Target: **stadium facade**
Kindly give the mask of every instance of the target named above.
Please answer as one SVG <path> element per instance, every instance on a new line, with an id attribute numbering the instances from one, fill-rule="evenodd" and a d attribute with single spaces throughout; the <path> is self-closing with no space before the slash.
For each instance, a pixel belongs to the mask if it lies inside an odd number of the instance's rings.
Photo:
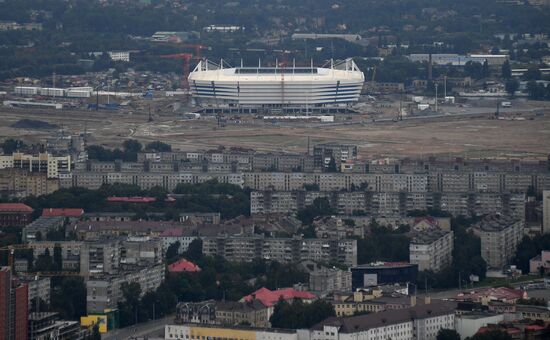
<path id="1" fill-rule="evenodd" d="M 236 107 L 261 107 L 265 108 L 294 107 L 344 106 L 358 101 L 364 81 L 364 75 L 351 58 L 338 62 L 330 62 L 329 67 L 314 67 L 312 63 L 309 67 L 287 66 L 264 67 L 260 65 L 253 67 L 227 67 L 222 60 L 220 65 L 207 60 L 201 60 L 188 77 L 191 94 L 200 103 L 216 103 Z"/>

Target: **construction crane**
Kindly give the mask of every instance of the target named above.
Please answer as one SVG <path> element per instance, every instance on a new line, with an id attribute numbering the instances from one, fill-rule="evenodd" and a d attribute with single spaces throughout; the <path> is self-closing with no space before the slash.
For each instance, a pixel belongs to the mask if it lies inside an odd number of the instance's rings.
<path id="1" fill-rule="evenodd" d="M 211 47 L 206 46 L 197 44 L 174 44 L 179 47 L 194 50 L 194 54 L 185 52 L 181 53 L 162 55 L 159 57 L 167 59 L 179 59 L 183 60 L 183 71 L 181 83 L 181 87 L 186 90 L 190 90 L 189 89 L 188 77 L 190 73 L 190 64 L 191 60 L 198 60 L 202 59 L 201 54 L 201 50 L 211 50 Z"/>
<path id="2" fill-rule="evenodd" d="M 183 72 L 181 82 L 181 87 L 186 90 L 189 90 L 189 84 L 188 79 L 190 72 L 190 62 L 194 57 L 194 55 L 190 53 L 178 53 L 176 54 L 162 55 L 159 57 L 166 59 L 179 59 L 183 60 Z"/>

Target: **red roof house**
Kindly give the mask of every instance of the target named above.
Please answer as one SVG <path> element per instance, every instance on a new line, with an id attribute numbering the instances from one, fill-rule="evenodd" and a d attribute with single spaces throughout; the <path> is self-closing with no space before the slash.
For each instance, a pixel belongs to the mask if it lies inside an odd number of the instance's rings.
<path id="1" fill-rule="evenodd" d="M 31 222 L 33 210 L 32 208 L 24 204 L 20 203 L 0 203 L 0 227 L 23 227 Z"/>
<path id="2" fill-rule="evenodd" d="M 168 265 L 168 271 L 172 273 L 191 272 L 197 272 L 201 271 L 201 268 L 192 262 L 185 259 L 182 259 L 172 264 Z"/>
<path id="3" fill-rule="evenodd" d="M 244 297 L 239 301 L 244 302 L 248 302 L 254 300 L 258 300 L 267 307 L 273 306 L 281 299 L 287 301 L 291 301 L 296 299 L 300 299 L 308 302 L 316 299 L 316 295 L 310 292 L 304 291 L 299 291 L 292 288 L 285 288 L 272 291 L 264 287 L 259 289 L 251 294 Z"/>
<path id="4" fill-rule="evenodd" d="M 80 218 L 84 214 L 84 210 L 81 208 L 45 208 L 42 212 L 42 216 L 45 217 L 59 217 Z"/>
<path id="5" fill-rule="evenodd" d="M 116 202 L 131 203 L 151 203 L 156 201 L 156 198 L 152 197 L 143 197 L 139 196 L 129 197 L 123 197 L 111 196 L 113 197 L 108 197 L 106 201 L 114 203 Z"/>

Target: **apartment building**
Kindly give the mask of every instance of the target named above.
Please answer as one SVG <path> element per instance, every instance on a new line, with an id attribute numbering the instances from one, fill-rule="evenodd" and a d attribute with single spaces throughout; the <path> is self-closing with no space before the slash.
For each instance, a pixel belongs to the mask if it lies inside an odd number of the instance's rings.
<path id="1" fill-rule="evenodd" d="M 223 236 L 203 237 L 203 254 L 211 256 L 221 256 L 230 261 L 243 262 L 248 262 L 254 259 L 264 259 L 282 262 L 298 262 L 307 260 L 339 263 L 348 266 L 357 265 L 357 241 L 346 239 L 341 240 L 335 239 L 303 239 L 299 237 L 291 238 L 268 238 L 257 235 L 248 237 L 244 236 Z"/>
<path id="2" fill-rule="evenodd" d="M 343 163 L 347 162 L 349 160 L 353 160 L 357 159 L 357 146 L 349 144 L 328 143 L 324 144 L 316 144 L 313 149 L 314 166 L 317 168 L 328 168 L 331 159 L 335 160 L 336 164 Z"/>
<path id="3" fill-rule="evenodd" d="M 84 187 L 90 189 L 98 189 L 104 184 L 110 184 L 119 183 L 130 184 L 139 186 L 143 189 L 149 189 L 156 186 L 162 187 L 170 191 L 174 190 L 178 184 L 182 183 L 191 184 L 196 184 L 215 179 L 222 183 L 232 184 L 243 187 L 242 173 L 207 173 L 199 172 L 195 173 L 189 172 L 154 173 L 150 172 L 99 172 L 74 171 L 71 173 L 60 177 L 60 185 L 62 188 L 79 187 Z"/>
<path id="4" fill-rule="evenodd" d="M 11 155 L 4 155 L 0 156 L 0 169 L 13 168 L 18 169 L 22 169 L 29 172 L 47 173 L 47 178 L 59 178 L 59 172 L 71 172 L 71 156 L 57 156 L 47 153 L 39 153 L 38 155 L 34 155 L 19 153 L 14 153 Z"/>
<path id="5" fill-rule="evenodd" d="M 336 268 L 329 268 L 324 267 L 317 269 L 317 268 L 309 273 L 309 290 L 318 295 L 325 295 L 334 292 L 342 291 L 344 292 L 351 291 L 352 287 L 352 277 L 350 271 L 343 270 Z"/>
<path id="6" fill-rule="evenodd" d="M 451 265 L 452 261 L 452 253 L 454 245 L 453 235 L 453 231 L 446 231 L 439 229 L 429 229 L 423 231 L 415 232 L 412 237 L 409 247 L 410 257 L 410 263 L 418 265 L 418 270 L 423 271 L 428 270 L 437 272 Z"/>
<path id="7" fill-rule="evenodd" d="M 10 267 L 0 267 L 0 339 L 12 340 L 27 339 L 28 334 L 27 330 L 28 320 L 28 285 L 20 283 L 13 275 Z"/>
<path id="8" fill-rule="evenodd" d="M 87 310 L 88 314 L 101 313 L 106 309 L 110 309 L 117 308 L 117 304 L 121 301 L 122 297 L 121 285 L 124 283 L 131 283 L 135 282 L 140 285 L 142 297 L 147 292 L 156 290 L 165 279 L 165 267 L 162 263 L 157 265 L 150 266 L 129 272 L 120 273 L 116 275 L 107 275 L 90 279 L 86 282 L 87 298 Z"/>
<path id="9" fill-rule="evenodd" d="M 251 191 L 251 214 L 288 213 L 294 213 L 312 204 L 316 198 L 327 198 L 332 208 L 336 209 L 338 214 L 349 215 L 359 211 L 370 216 L 406 216 L 407 212 L 414 210 L 423 210 L 432 209 L 446 211 L 455 216 L 482 215 L 488 213 L 499 213 L 516 216 L 525 216 L 525 193 L 510 193 L 506 194 L 494 193 L 468 193 L 408 192 L 336 191 L 283 191 L 267 190 L 265 191 Z"/>
<path id="10" fill-rule="evenodd" d="M 46 173 L 29 172 L 21 169 L 6 168 L 4 169 L 0 169 L 0 194 L 10 198 L 22 198 L 30 196 L 37 196 L 49 194 L 59 189 L 59 180 L 57 179 L 48 178 Z"/>
<path id="11" fill-rule="evenodd" d="M 439 329 L 454 329 L 455 315 L 455 304 L 441 301 L 420 305 L 409 308 L 385 311 L 356 316 L 340 317 L 331 317 L 314 326 L 307 332 L 309 340 L 363 340 L 382 339 L 405 340 L 435 340 Z"/>
<path id="12" fill-rule="evenodd" d="M 523 235 L 523 229 L 524 225 L 523 221 L 519 218 L 501 215 L 489 215 L 474 226 L 474 233 L 481 238 L 481 255 L 486 262 L 489 268 L 501 269 L 508 264 L 514 255 L 517 247 Z"/>

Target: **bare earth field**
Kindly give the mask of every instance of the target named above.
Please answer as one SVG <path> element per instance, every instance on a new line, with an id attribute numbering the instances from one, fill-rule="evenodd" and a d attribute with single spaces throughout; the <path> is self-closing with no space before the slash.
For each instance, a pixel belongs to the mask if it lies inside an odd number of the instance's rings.
<path id="1" fill-rule="evenodd" d="M 471 116 L 447 117 L 398 121 L 372 122 L 371 116 L 360 115 L 333 125 L 324 125 L 312 123 L 292 123 L 276 124 L 245 116 L 236 121 L 229 120 L 226 127 L 218 127 L 213 116 L 197 120 L 180 120 L 173 113 L 156 116 L 154 122 L 148 122 L 146 113 L 132 114 L 115 111 L 70 111 L 14 109 L 0 108 L 0 138 L 20 138 L 33 142 L 43 142 L 46 137 L 54 135 L 57 131 L 32 130 L 11 128 L 10 125 L 21 119 L 35 119 L 62 126 L 65 132 L 77 133 L 86 131 L 92 135 L 90 143 L 116 147 L 125 139 L 134 138 L 144 142 L 159 140 L 172 144 L 175 149 L 188 150 L 236 146 L 268 151 L 305 152 L 309 138 L 311 144 L 330 141 L 359 144 L 361 156 L 392 157 L 440 155 L 479 157 L 546 157 L 550 152 L 550 112 L 547 108 L 544 116 L 537 116 L 532 112 L 526 112 L 520 120 L 495 120 L 490 113 Z"/>

